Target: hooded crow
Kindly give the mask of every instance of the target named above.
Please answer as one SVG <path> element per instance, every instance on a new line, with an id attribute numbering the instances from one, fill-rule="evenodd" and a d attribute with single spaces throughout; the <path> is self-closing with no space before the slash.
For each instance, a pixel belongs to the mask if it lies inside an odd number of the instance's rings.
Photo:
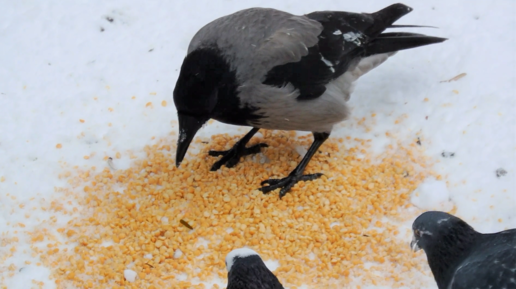
<path id="1" fill-rule="evenodd" d="M 180 165 L 196 132 L 211 118 L 227 124 L 252 127 L 253 128 L 228 151 L 209 151 L 210 156 L 223 156 L 211 167 L 212 172 L 223 166 L 234 167 L 242 156 L 257 153 L 267 144 L 262 144 L 246 147 L 247 143 L 260 128 L 269 129 L 309 131 L 313 133 L 314 141 L 297 167 L 286 178 L 264 180 L 260 189 L 264 194 L 281 187 L 280 197 L 284 196 L 298 181 L 313 180 L 323 175 L 319 173 L 303 175 L 305 168 L 318 149 L 329 136 L 334 125 L 348 118 L 350 112 L 346 103 L 350 97 L 353 83 L 361 76 L 382 63 L 398 51 L 441 42 L 446 39 L 413 33 L 397 32 L 384 32 L 387 28 L 400 27 L 421 27 L 410 25 L 392 25 L 395 21 L 413 10 L 404 4 L 393 4 L 373 14 L 328 11 L 314 12 L 300 17 L 274 9 L 250 8 L 217 19 L 200 29 L 191 41 L 174 90 L 174 100 L 178 115 L 179 133 L 175 165 Z"/>
<path id="2" fill-rule="evenodd" d="M 476 231 L 464 221 L 447 213 L 436 211 L 430 211 L 422 214 L 413 222 L 413 239 L 410 247 L 415 251 L 422 249 L 426 252 L 427 259 L 439 289 L 492 289 L 497 288 L 516 289 L 516 229 L 508 230 L 491 234 L 483 234 Z"/>
<path id="3" fill-rule="evenodd" d="M 232 251 L 227 255 L 225 261 L 228 274 L 228 280 L 227 289 L 282 289 L 284 288 L 273 273 L 268 269 L 259 255 L 253 250 L 246 248 L 240 248 Z"/>

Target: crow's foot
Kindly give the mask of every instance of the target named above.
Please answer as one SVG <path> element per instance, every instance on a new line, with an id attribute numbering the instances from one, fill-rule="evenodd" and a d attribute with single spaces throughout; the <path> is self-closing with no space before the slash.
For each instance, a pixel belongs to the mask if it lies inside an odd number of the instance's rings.
<path id="1" fill-rule="evenodd" d="M 281 199 L 297 182 L 302 181 L 309 181 L 317 179 L 323 175 L 322 173 L 317 173 L 313 174 L 301 175 L 292 174 L 284 178 L 280 179 L 269 179 L 262 182 L 261 184 L 263 187 L 259 188 L 264 194 L 268 193 L 276 189 L 281 188 L 279 195 Z M 268 186 L 264 186 L 262 185 L 268 184 Z"/>

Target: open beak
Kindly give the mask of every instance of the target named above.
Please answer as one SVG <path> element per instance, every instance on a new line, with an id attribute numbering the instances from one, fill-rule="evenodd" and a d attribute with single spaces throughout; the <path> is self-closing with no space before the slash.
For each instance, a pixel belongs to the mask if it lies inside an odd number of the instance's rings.
<path id="1" fill-rule="evenodd" d="M 176 153 L 176 165 L 178 168 L 185 156 L 190 144 L 197 132 L 208 119 L 207 118 L 190 116 L 181 114 L 178 114 L 179 128 L 179 134 Z"/>
<path id="2" fill-rule="evenodd" d="M 417 241 L 415 237 L 413 234 L 412 240 L 410 244 L 410 246 L 413 252 L 416 252 L 420 250 L 421 249 L 418 245 L 418 239 Z"/>

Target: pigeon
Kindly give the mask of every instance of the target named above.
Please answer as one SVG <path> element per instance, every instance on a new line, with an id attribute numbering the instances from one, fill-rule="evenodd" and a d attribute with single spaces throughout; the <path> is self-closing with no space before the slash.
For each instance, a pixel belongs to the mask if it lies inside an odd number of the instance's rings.
<path id="1" fill-rule="evenodd" d="M 507 230 L 490 234 L 483 234 L 476 231 L 464 221 L 448 213 L 436 211 L 430 211 L 422 214 L 415 220 L 412 226 L 413 232 L 413 238 L 411 245 L 412 251 L 424 250 L 430 267 L 439 289 L 516 289 L 516 229 Z"/>
<path id="2" fill-rule="evenodd" d="M 398 51 L 441 42 L 447 39 L 414 33 L 398 32 L 383 32 L 388 28 L 411 27 L 423 27 L 414 25 L 392 25 L 395 21 L 413 10 L 404 4 L 394 4 L 374 13 L 358 13 L 331 11 L 321 11 L 299 16 L 268 8 L 249 8 L 217 19 L 201 28 L 194 36 L 189 45 L 186 56 L 183 61 L 173 94 L 179 122 L 179 133 L 176 154 L 176 167 L 180 165 L 195 134 L 210 118 L 228 124 L 253 128 L 228 151 L 209 151 L 210 156 L 222 156 L 210 169 L 215 172 L 223 165 L 230 168 L 236 165 L 243 156 L 259 153 L 267 145 L 262 143 L 246 147 L 251 138 L 261 129 L 309 131 L 313 133 L 314 140 L 297 167 L 285 178 L 264 180 L 259 188 L 264 194 L 280 188 L 280 199 L 299 181 L 307 181 L 319 178 L 321 173 L 303 174 L 306 166 L 322 144 L 328 139 L 334 125 L 348 118 L 350 111 L 347 104 L 355 81 Z"/>
<path id="3" fill-rule="evenodd" d="M 258 253 L 248 248 L 240 248 L 232 251 L 227 255 L 225 261 L 228 274 L 228 280 L 227 289 L 282 289 L 284 288 L 274 274 L 268 269 Z"/>

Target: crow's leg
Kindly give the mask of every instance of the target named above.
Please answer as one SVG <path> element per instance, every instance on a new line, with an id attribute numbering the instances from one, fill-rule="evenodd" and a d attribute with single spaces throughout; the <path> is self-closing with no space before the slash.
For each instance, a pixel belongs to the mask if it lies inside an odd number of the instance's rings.
<path id="1" fill-rule="evenodd" d="M 317 133 L 313 132 L 314 137 L 314 141 L 301 161 L 298 165 L 287 177 L 280 179 L 272 179 L 266 180 L 261 183 L 262 187 L 259 189 L 264 193 L 268 193 L 278 188 L 281 188 L 279 195 L 281 199 L 297 182 L 302 181 L 310 181 L 319 178 L 323 173 L 317 173 L 313 174 L 303 175 L 303 173 L 307 165 L 313 156 L 317 151 L 322 144 L 328 139 L 330 133 Z M 266 184 L 269 186 L 262 186 Z"/>
<path id="2" fill-rule="evenodd" d="M 242 156 L 259 153 L 262 147 L 267 147 L 267 144 L 263 143 L 258 144 L 250 147 L 246 147 L 246 145 L 254 135 L 260 128 L 254 128 L 251 130 L 247 134 L 234 144 L 232 148 L 226 151 L 214 151 L 210 150 L 209 153 L 210 156 L 222 156 L 222 158 L 213 164 L 211 171 L 215 171 L 219 169 L 223 165 L 229 168 L 234 167 L 239 161 Z"/>

